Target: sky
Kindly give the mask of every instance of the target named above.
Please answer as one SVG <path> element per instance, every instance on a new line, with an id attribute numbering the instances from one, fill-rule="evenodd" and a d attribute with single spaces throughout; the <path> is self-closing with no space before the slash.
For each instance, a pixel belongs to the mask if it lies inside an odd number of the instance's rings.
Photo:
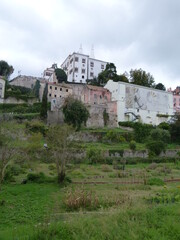
<path id="1" fill-rule="evenodd" d="M 180 0 L 0 0 L 0 60 L 4 60 L 14 67 L 13 77 L 17 76 L 20 70 L 22 75 L 29 75 L 41 77 L 43 71 L 54 63 L 58 63 L 58 68 L 68 55 L 79 50 L 81 43 L 82 45 L 84 54 L 90 54 L 93 44 L 94 50 L 95 58 L 109 62 L 113 62 L 116 65 L 118 74 L 141 68 L 152 75 L 157 83 L 162 82 L 166 88 L 180 86 L 180 46 L 179 42 L 180 36 Z"/>

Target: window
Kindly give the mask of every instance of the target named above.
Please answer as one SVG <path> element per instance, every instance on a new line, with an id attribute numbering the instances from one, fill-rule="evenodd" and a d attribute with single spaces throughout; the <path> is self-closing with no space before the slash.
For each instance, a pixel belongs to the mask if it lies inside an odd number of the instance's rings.
<path id="1" fill-rule="evenodd" d="M 71 74 L 73 70 L 71 69 L 69 72 L 69 74 Z"/>
<path id="2" fill-rule="evenodd" d="M 101 69 L 104 69 L 104 65 L 102 63 L 101 65 Z"/>
<path id="3" fill-rule="evenodd" d="M 86 59 L 83 58 L 82 61 L 82 63 L 86 63 Z"/>
<path id="4" fill-rule="evenodd" d="M 73 61 L 73 57 L 70 61 L 70 65 Z"/>
<path id="5" fill-rule="evenodd" d="M 60 88 L 60 91 L 62 91 L 62 88 Z"/>
<path id="6" fill-rule="evenodd" d="M 55 90 L 57 90 L 57 87 L 55 87 Z"/>
<path id="7" fill-rule="evenodd" d="M 94 67 L 94 62 L 90 62 L 90 66 L 93 67 Z"/>
<path id="8" fill-rule="evenodd" d="M 52 74 L 53 73 L 47 72 L 46 71 L 45 76 L 51 76 Z"/>
<path id="9" fill-rule="evenodd" d="M 56 95 L 53 96 L 56 98 Z"/>
<path id="10" fill-rule="evenodd" d="M 50 86 L 50 89 L 52 89 L 52 86 Z"/>
<path id="11" fill-rule="evenodd" d="M 66 89 L 66 92 L 68 92 L 68 89 Z"/>
<path id="12" fill-rule="evenodd" d="M 76 67 L 74 71 L 77 72 L 78 72 L 78 68 Z"/>
<path id="13" fill-rule="evenodd" d="M 102 99 L 102 96 L 100 94 L 100 99 Z"/>
<path id="14" fill-rule="evenodd" d="M 90 77 L 93 77 L 94 75 L 94 73 L 92 72 L 90 72 Z"/>
<path id="15" fill-rule="evenodd" d="M 82 75 L 82 79 L 84 79 L 84 75 Z"/>
<path id="16" fill-rule="evenodd" d="M 82 73 L 85 73 L 85 69 L 82 69 Z"/>
<path id="17" fill-rule="evenodd" d="M 80 83 L 82 83 L 82 80 L 80 80 Z"/>
<path id="18" fill-rule="evenodd" d="M 49 97 L 51 97 L 51 94 L 49 94 Z"/>
<path id="19" fill-rule="evenodd" d="M 77 57 L 75 57 L 75 62 L 78 62 L 79 58 Z"/>

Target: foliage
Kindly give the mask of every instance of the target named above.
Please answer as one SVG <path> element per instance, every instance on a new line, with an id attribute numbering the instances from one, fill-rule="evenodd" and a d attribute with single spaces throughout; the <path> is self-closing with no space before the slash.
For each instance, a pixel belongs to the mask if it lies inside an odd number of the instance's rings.
<path id="1" fill-rule="evenodd" d="M 130 140 L 129 146 L 131 150 L 135 151 L 136 149 L 136 143 L 133 139 L 131 142 Z"/>
<path id="2" fill-rule="evenodd" d="M 169 131 L 159 128 L 155 128 L 157 129 L 152 129 L 150 133 L 150 139 L 154 141 L 161 141 L 167 143 L 170 141 L 170 135 Z"/>
<path id="3" fill-rule="evenodd" d="M 39 95 L 40 85 L 40 81 L 38 80 L 37 79 L 33 89 L 33 94 L 34 92 L 35 97 L 39 99 Z"/>
<path id="4" fill-rule="evenodd" d="M 161 192 L 163 193 L 157 193 L 156 195 L 149 198 L 146 200 L 150 203 L 165 204 L 173 203 L 177 203 L 180 202 L 180 194 L 177 192 L 170 193 L 166 192 Z"/>
<path id="5" fill-rule="evenodd" d="M 56 180 L 50 177 L 48 177 L 42 172 L 38 173 L 29 173 L 27 176 L 27 182 L 36 183 L 50 183 L 55 181 Z"/>
<path id="6" fill-rule="evenodd" d="M 161 152 L 166 150 L 166 144 L 162 141 L 149 141 L 146 145 L 148 149 L 150 152 L 150 154 L 154 154 L 158 156 L 158 154 L 159 156 Z"/>
<path id="7" fill-rule="evenodd" d="M 0 63 L 0 76 L 5 76 L 3 77 L 9 78 L 9 77 L 13 72 L 14 71 L 13 67 L 6 62 L 7 61 L 1 60 Z"/>
<path id="8" fill-rule="evenodd" d="M 67 76 L 64 70 L 59 68 L 56 68 L 55 71 L 56 76 L 59 83 L 63 82 L 67 82 Z"/>
<path id="9" fill-rule="evenodd" d="M 178 114 L 174 116 L 174 123 L 170 124 L 170 130 L 171 136 L 171 140 L 174 142 L 180 143 L 180 113 L 178 116 Z"/>
<path id="10" fill-rule="evenodd" d="M 74 99 L 70 97 L 68 97 L 65 102 L 63 107 L 64 119 L 67 124 L 73 125 L 73 126 L 76 130 L 80 130 L 82 123 L 86 124 L 87 121 L 89 116 L 89 112 L 85 106 L 82 102 L 76 99 Z"/>
<path id="11" fill-rule="evenodd" d="M 155 89 L 157 89 L 161 90 L 166 91 L 166 90 L 165 86 L 161 83 L 159 83 L 155 85 Z"/>
<path id="12" fill-rule="evenodd" d="M 41 108 L 40 115 L 42 119 L 48 118 L 47 117 L 48 104 L 47 100 L 48 102 L 47 98 L 48 90 L 48 85 L 47 83 L 44 89 L 42 100 Z"/>
<path id="13" fill-rule="evenodd" d="M 42 103 L 26 104 L 28 103 L 18 104 L 10 104 L 12 103 L 8 104 L 9 103 L 5 104 L 0 104 L 0 113 L 16 113 L 18 114 L 23 113 L 21 114 L 28 113 L 38 113 L 40 112 L 41 104 Z"/>
<path id="14" fill-rule="evenodd" d="M 151 178 L 147 180 L 147 185 L 151 185 L 162 186 L 165 184 L 163 180 L 159 178 Z"/>
<path id="15" fill-rule="evenodd" d="M 135 140 L 138 142 L 144 142 L 148 137 L 150 133 L 153 128 L 153 126 L 149 124 L 144 124 L 136 122 L 135 124 L 134 122 L 134 132 Z"/>
<path id="16" fill-rule="evenodd" d="M 66 175 L 65 171 L 65 167 L 68 160 L 72 155 L 74 150 L 74 149 L 71 143 L 70 136 L 73 132 L 72 128 L 66 125 L 60 126 L 56 125 L 58 126 L 51 126 L 48 130 L 46 138 L 47 140 L 48 147 L 48 151 L 50 151 L 52 158 L 53 161 L 55 162 L 57 171 L 58 179 L 58 183 L 60 183 L 64 181 Z"/>
<path id="17" fill-rule="evenodd" d="M 101 163 L 102 161 L 102 153 L 100 149 L 96 149 L 90 148 L 89 150 L 88 148 L 86 155 L 89 162 L 91 164 Z"/>
<path id="18" fill-rule="evenodd" d="M 147 87 L 153 87 L 154 82 L 154 78 L 153 77 L 150 73 L 146 73 L 145 71 L 140 68 L 141 69 L 134 69 L 136 70 L 131 69 L 130 72 L 130 82 L 137 85 L 141 85 Z"/>
<path id="19" fill-rule="evenodd" d="M 103 112 L 103 113 L 104 126 L 106 126 L 108 125 L 109 118 L 109 115 L 106 110 L 106 108 Z"/>
<path id="20" fill-rule="evenodd" d="M 169 132 L 170 128 L 170 124 L 169 124 L 165 122 L 161 122 L 158 126 L 158 128 L 165 129 L 163 130 L 168 130 Z"/>
<path id="21" fill-rule="evenodd" d="M 31 132 L 36 133 L 40 133 L 45 136 L 45 135 L 47 131 L 48 130 L 46 126 L 43 122 L 35 120 L 36 121 L 28 121 L 25 123 L 26 129 L 27 129 Z"/>

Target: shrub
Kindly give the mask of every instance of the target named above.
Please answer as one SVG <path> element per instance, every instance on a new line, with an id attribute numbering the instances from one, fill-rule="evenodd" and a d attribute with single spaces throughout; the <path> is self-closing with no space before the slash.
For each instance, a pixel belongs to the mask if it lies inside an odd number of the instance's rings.
<path id="1" fill-rule="evenodd" d="M 134 151 L 135 151 L 136 147 L 136 142 L 132 140 L 129 144 L 130 149 Z"/>
<path id="2" fill-rule="evenodd" d="M 146 144 L 146 145 L 148 149 L 149 150 L 151 155 L 153 155 L 151 154 L 158 156 L 163 150 L 164 152 L 166 148 L 166 144 L 164 142 L 160 141 L 151 141 Z"/>
<path id="3" fill-rule="evenodd" d="M 90 148 L 92 149 L 88 149 L 87 152 L 87 157 L 89 161 L 90 164 L 98 163 L 102 162 L 102 153 L 100 149 L 96 149 Z"/>
<path id="4" fill-rule="evenodd" d="M 49 182 L 53 182 L 56 180 L 54 179 L 49 177 L 44 174 L 45 173 L 39 172 L 41 173 L 29 173 L 27 176 L 27 180 L 28 182 L 41 183 Z"/>
<path id="5" fill-rule="evenodd" d="M 159 178 L 151 178 L 147 180 L 147 185 L 151 185 L 162 186 L 165 184 L 163 180 Z"/>
<path id="6" fill-rule="evenodd" d="M 159 128 L 166 130 L 170 130 L 170 125 L 168 123 L 164 122 L 163 122 L 159 124 L 158 127 Z"/>
<path id="7" fill-rule="evenodd" d="M 27 127 L 25 128 L 34 133 L 39 133 L 39 132 L 44 135 L 45 135 L 47 131 L 47 127 L 45 126 L 43 122 L 39 121 L 35 120 L 37 121 L 26 122 L 25 126 Z"/>
<path id="8" fill-rule="evenodd" d="M 157 129 L 153 129 L 150 133 L 150 139 L 154 141 L 160 141 L 168 143 L 170 140 L 170 135 L 169 131 L 159 128 L 155 128 Z"/>
<path id="9" fill-rule="evenodd" d="M 101 168 L 103 172 L 111 172 L 113 170 L 107 165 L 102 165 Z"/>

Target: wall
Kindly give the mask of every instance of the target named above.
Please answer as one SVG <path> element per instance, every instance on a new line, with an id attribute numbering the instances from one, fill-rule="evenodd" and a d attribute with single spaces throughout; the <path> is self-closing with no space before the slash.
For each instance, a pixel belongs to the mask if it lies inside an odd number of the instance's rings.
<path id="1" fill-rule="evenodd" d="M 111 91 L 112 95 L 112 100 L 118 100 L 117 106 L 118 105 L 117 109 L 118 121 L 133 121 L 137 116 L 140 122 L 152 124 L 157 125 L 162 122 L 165 121 L 165 122 L 169 120 L 171 115 L 173 115 L 173 97 L 171 93 L 163 91 L 145 87 L 127 83 L 119 82 L 114 82 L 111 80 L 104 86 Z M 156 116 L 159 115 L 165 115 L 169 117 Z"/>
<path id="2" fill-rule="evenodd" d="M 17 99 L 13 97 L 9 97 L 5 99 L 4 99 L 3 103 L 8 104 L 6 103 L 10 104 L 8 103 L 14 104 L 18 104 L 27 103 L 32 104 L 40 101 L 37 100 L 39 99 L 33 98 L 28 99 L 28 101 L 27 102 L 21 99 Z"/>
<path id="3" fill-rule="evenodd" d="M 35 77 L 29 76 L 25 76 L 21 75 L 23 76 L 19 76 L 13 79 L 9 82 L 10 85 L 19 86 L 25 87 L 28 88 L 33 89 L 34 86 L 37 80 L 41 81 L 40 82 L 45 80 L 42 78 Z"/>
<path id="4" fill-rule="evenodd" d="M 4 99 L 5 89 L 5 83 L 4 78 L 3 80 L 0 76 L 0 102 L 1 104 L 4 100 L 2 99 Z"/>

